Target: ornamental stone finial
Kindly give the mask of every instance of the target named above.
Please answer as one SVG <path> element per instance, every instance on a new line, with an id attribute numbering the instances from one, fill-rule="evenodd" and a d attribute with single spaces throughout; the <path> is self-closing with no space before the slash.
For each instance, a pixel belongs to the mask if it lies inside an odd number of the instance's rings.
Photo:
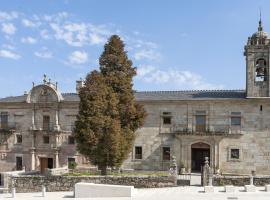
<path id="1" fill-rule="evenodd" d="M 44 79 L 43 77 L 43 83 L 46 84 L 48 82 L 47 77 L 47 75 L 45 74 L 43 75 Z"/>

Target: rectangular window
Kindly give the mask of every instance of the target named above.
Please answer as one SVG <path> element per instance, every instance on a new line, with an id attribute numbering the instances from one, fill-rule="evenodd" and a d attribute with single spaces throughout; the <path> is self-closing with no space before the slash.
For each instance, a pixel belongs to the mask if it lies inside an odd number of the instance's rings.
<path id="1" fill-rule="evenodd" d="M 231 119 L 231 125 L 234 126 L 240 126 L 241 124 L 241 117 L 237 116 L 232 116 Z"/>
<path id="2" fill-rule="evenodd" d="M 136 146 L 135 149 L 135 159 L 142 159 L 142 147 L 140 146 Z"/>
<path id="3" fill-rule="evenodd" d="M 48 131 L 50 130 L 50 116 L 43 116 L 43 130 Z"/>
<path id="4" fill-rule="evenodd" d="M 16 170 L 22 170 L 23 167 L 22 162 L 22 157 L 21 156 L 17 156 L 16 159 Z"/>
<path id="5" fill-rule="evenodd" d="M 171 114 L 171 112 L 164 112 L 162 113 L 163 123 L 165 125 L 170 125 L 171 123 L 171 117 L 172 119 Z"/>
<path id="6" fill-rule="evenodd" d="M 238 149 L 231 149 L 230 155 L 231 157 L 231 159 L 240 159 L 240 150 Z"/>
<path id="7" fill-rule="evenodd" d="M 0 123 L 1 127 L 0 128 L 4 129 L 8 128 L 8 112 L 1 112 L 1 125 Z"/>
<path id="8" fill-rule="evenodd" d="M 163 160 L 166 161 L 170 160 L 170 147 L 163 147 Z"/>
<path id="9" fill-rule="evenodd" d="M 195 118 L 196 122 L 196 131 L 197 131 L 201 132 L 206 130 L 206 116 L 204 111 L 204 115 L 198 115 L 198 114 L 197 112 Z"/>
<path id="10" fill-rule="evenodd" d="M 68 160 L 68 168 L 72 168 L 72 164 L 73 166 L 76 162 L 75 163 L 75 158 L 69 157 Z"/>
<path id="11" fill-rule="evenodd" d="M 49 144 L 50 143 L 50 139 L 49 136 L 43 136 L 43 143 L 45 144 Z"/>
<path id="12" fill-rule="evenodd" d="M 16 144 L 21 144 L 22 142 L 22 135 L 18 134 L 16 136 Z"/>
<path id="13" fill-rule="evenodd" d="M 68 144 L 75 144 L 75 140 L 74 136 L 68 136 Z"/>

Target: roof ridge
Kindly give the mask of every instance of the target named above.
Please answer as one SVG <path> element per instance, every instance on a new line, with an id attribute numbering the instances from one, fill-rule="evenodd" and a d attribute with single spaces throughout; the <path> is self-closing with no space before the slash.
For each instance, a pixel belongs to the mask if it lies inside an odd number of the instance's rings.
<path id="1" fill-rule="evenodd" d="M 166 93 L 182 92 L 244 92 L 247 90 L 243 89 L 215 89 L 211 90 L 169 90 L 165 91 L 167 90 L 163 91 L 165 90 L 155 91 L 135 91 L 135 93 L 164 93 L 168 92 Z"/>

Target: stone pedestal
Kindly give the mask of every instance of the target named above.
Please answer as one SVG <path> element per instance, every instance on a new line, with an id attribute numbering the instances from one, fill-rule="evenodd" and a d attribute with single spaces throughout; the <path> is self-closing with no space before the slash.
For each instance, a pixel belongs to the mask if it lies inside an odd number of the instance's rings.
<path id="1" fill-rule="evenodd" d="M 207 193 L 214 193 L 214 187 L 212 186 L 204 186 L 204 192 Z"/>
<path id="2" fill-rule="evenodd" d="M 225 192 L 227 193 L 231 193 L 235 192 L 235 189 L 233 185 L 226 185 L 225 188 Z"/>
<path id="3" fill-rule="evenodd" d="M 270 192 L 270 185 L 265 185 L 265 190 L 266 192 Z"/>
<path id="4" fill-rule="evenodd" d="M 256 187 L 253 185 L 245 185 L 245 191 L 248 192 L 256 192 Z"/>

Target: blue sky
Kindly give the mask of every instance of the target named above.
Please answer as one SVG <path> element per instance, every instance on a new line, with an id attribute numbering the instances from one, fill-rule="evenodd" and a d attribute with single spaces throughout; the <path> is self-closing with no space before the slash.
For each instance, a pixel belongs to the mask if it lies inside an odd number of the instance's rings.
<path id="1" fill-rule="evenodd" d="M 30 90 L 33 82 L 37 84 L 41 83 L 43 74 L 47 74 L 53 81 L 58 81 L 61 92 L 75 92 L 75 81 L 82 77 L 92 70 L 98 68 L 98 59 L 109 36 L 113 34 L 119 34 L 124 41 L 130 58 L 138 69 L 138 74 L 134 80 L 134 89 L 141 91 L 150 90 L 178 90 L 201 89 L 245 89 L 245 59 L 243 55 L 244 47 L 248 37 L 257 30 L 259 13 L 261 7 L 264 29 L 270 32 L 270 1 L 264 0 L 253 1 L 249 0 L 229 0 L 225 1 L 209 0 L 200 1 L 190 0 L 138 0 L 134 1 L 122 0 L 33 0 L 1 0 L 0 14 L 0 97 L 19 95 Z"/>

